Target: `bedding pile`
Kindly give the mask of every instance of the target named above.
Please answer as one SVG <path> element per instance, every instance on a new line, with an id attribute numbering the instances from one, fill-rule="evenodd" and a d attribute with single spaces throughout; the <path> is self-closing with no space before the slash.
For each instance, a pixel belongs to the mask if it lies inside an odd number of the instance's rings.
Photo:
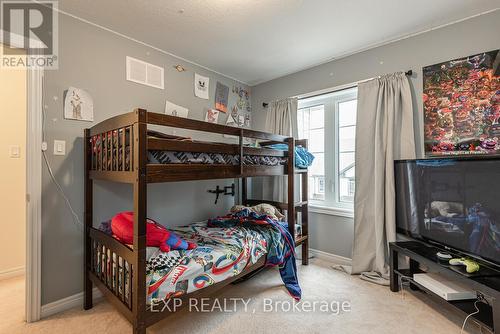
<path id="1" fill-rule="evenodd" d="M 221 227 L 232 228 L 237 226 L 248 229 L 257 231 L 265 236 L 268 244 L 267 249 L 266 265 L 278 266 L 282 280 L 291 296 L 296 300 L 300 300 L 301 296 L 301 290 L 298 281 L 295 253 L 295 242 L 288 230 L 286 223 L 275 220 L 266 215 L 261 215 L 246 208 L 225 216 L 209 220 L 207 225 L 211 227 Z"/>
<path id="2" fill-rule="evenodd" d="M 198 245 L 194 250 L 176 250 L 168 252 L 163 252 L 158 249 L 148 257 L 147 266 L 148 302 L 152 303 L 164 299 L 181 296 L 225 280 L 239 274 L 249 265 L 255 264 L 260 257 L 267 253 L 267 240 L 259 231 L 247 228 L 236 227 L 224 228 L 216 228 L 208 227 L 206 222 L 199 222 L 183 227 L 170 229 L 182 238 Z"/>
<path id="3" fill-rule="evenodd" d="M 278 266 L 282 278 L 288 291 L 296 300 L 300 300 L 301 290 L 298 283 L 294 249 L 294 241 L 287 229 L 286 224 L 273 219 L 269 216 L 251 212 L 247 207 L 223 217 L 218 217 L 207 222 L 200 222 L 182 227 L 168 229 L 181 239 L 198 246 L 193 249 L 172 249 L 166 253 L 157 247 L 147 247 L 147 266 L 146 271 L 148 292 L 147 299 L 148 305 L 159 301 L 193 292 L 238 275 L 248 266 L 255 264 L 261 257 L 267 254 L 266 265 Z M 110 268 L 109 253 L 107 259 L 107 263 L 104 267 L 100 262 L 107 258 L 102 254 L 98 254 L 99 261 L 97 265 L 98 269 L 103 268 L 114 274 L 117 268 Z M 100 230 L 112 235 L 111 222 L 101 224 Z M 122 269 L 120 265 L 120 276 Z"/>
<path id="4" fill-rule="evenodd" d="M 295 147 L 295 167 L 302 169 L 305 169 L 312 165 L 314 159 L 314 155 L 310 153 L 307 149 L 300 145 Z M 281 150 L 286 151 L 288 150 L 288 145 L 286 144 L 275 144 L 271 145 L 263 146 L 266 148 L 277 150 Z"/>

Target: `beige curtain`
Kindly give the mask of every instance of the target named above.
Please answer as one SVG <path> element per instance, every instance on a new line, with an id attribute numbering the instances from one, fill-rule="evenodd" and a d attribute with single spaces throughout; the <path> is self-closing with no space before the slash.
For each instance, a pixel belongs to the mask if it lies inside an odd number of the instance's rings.
<path id="1" fill-rule="evenodd" d="M 271 102 L 268 108 L 266 120 L 266 131 L 276 134 L 290 136 L 297 138 L 298 134 L 297 119 L 297 108 L 298 98 L 288 98 L 283 100 Z M 264 181 L 263 186 L 263 198 L 271 198 L 275 201 L 283 202 L 287 202 L 287 186 L 286 177 L 276 176 Z"/>
<path id="2" fill-rule="evenodd" d="M 394 178 L 393 163 L 395 159 L 408 159 L 415 158 L 413 115 L 411 92 L 408 80 L 404 73 L 395 73 L 358 84 L 358 102 L 355 152 L 356 168 L 356 177 L 354 239 L 352 267 L 352 274 L 360 274 L 369 280 L 385 280 L 388 276 L 388 243 L 396 240 Z"/>

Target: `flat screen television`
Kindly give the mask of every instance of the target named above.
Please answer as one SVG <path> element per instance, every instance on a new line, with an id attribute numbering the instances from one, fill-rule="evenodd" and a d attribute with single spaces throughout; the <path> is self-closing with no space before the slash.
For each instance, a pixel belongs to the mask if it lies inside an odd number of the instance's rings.
<path id="1" fill-rule="evenodd" d="M 500 156 L 491 156 L 489 157 L 460 157 L 432 159 L 403 160 L 395 162 L 396 221 L 397 231 L 411 237 L 429 242 L 437 243 L 448 248 L 500 265 Z"/>

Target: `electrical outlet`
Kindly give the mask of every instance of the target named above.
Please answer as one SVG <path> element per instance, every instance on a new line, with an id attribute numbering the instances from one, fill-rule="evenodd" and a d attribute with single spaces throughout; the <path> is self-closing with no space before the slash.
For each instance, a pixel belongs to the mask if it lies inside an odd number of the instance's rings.
<path id="1" fill-rule="evenodd" d="M 61 140 L 54 140 L 54 155 L 65 155 L 66 152 L 65 147 L 65 141 Z"/>

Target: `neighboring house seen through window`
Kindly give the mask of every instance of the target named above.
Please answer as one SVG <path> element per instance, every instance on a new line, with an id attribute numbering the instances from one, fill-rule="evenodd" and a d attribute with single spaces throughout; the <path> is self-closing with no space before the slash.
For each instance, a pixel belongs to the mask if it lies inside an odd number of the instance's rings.
<path id="1" fill-rule="evenodd" d="M 309 168 L 309 196 L 312 205 L 328 207 L 349 209 L 353 207 L 355 187 L 355 140 L 357 97 L 357 87 L 298 100 L 298 127 L 300 139 L 308 139 L 309 151 L 314 154 L 315 158 L 313 165 Z"/>

